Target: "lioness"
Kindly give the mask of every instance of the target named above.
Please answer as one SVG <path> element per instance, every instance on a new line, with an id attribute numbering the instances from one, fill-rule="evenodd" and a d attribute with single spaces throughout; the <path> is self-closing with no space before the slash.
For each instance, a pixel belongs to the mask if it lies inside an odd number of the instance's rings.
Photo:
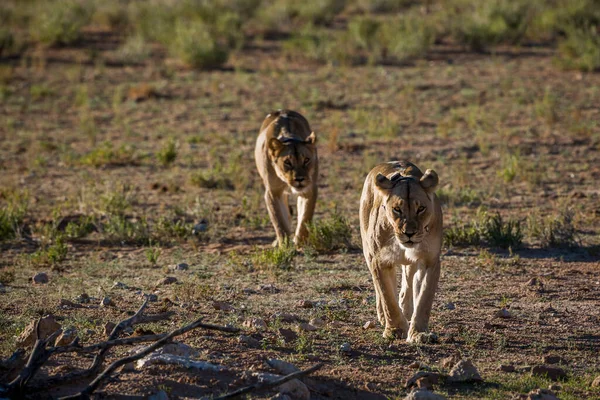
<path id="1" fill-rule="evenodd" d="M 442 239 L 442 212 L 440 203 L 434 192 L 438 182 L 438 175 L 432 170 L 427 170 L 424 175 L 416 166 L 409 162 L 397 161 L 378 165 L 370 171 L 365 181 L 360 202 L 360 223 L 363 251 L 374 282 L 378 319 L 385 326 L 383 337 L 406 337 L 408 342 L 428 342 L 434 337 L 428 333 L 428 323 L 440 272 L 440 255 Z M 399 298 L 396 278 L 396 266 L 402 266 L 402 283 Z"/>
<path id="2" fill-rule="evenodd" d="M 267 115 L 261 126 L 255 149 L 255 159 L 258 170 L 265 187 L 265 200 L 269 215 L 277 236 L 276 243 L 280 245 L 292 235 L 291 218 L 288 202 L 289 192 L 297 194 L 298 223 L 293 241 L 296 245 L 304 242 L 308 234 L 307 224 L 311 223 L 314 212 L 317 196 L 318 161 L 316 145 L 316 137 L 305 118 L 297 112 L 288 110 L 278 110 Z"/>

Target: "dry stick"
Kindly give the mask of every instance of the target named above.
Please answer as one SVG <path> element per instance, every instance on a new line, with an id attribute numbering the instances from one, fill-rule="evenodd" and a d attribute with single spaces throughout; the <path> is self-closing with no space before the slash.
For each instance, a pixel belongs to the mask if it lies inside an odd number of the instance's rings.
<path id="1" fill-rule="evenodd" d="M 188 325 L 171 332 L 158 341 L 133 355 L 119 359 L 112 363 L 83 390 L 78 394 L 61 398 L 61 400 L 82 399 L 88 399 L 90 394 L 92 394 L 98 387 L 102 381 L 110 376 L 110 374 L 120 366 L 139 359 L 150 353 L 156 349 L 168 343 L 173 337 L 178 336 L 186 332 L 199 327 L 227 332 L 238 332 L 239 328 L 230 327 L 226 327 L 202 323 L 200 318 L 194 322 Z"/>
<path id="2" fill-rule="evenodd" d="M 279 379 L 271 381 L 265 381 L 254 384 L 237 390 L 233 392 L 214 399 L 215 400 L 221 400 L 234 398 L 253 391 L 260 391 L 271 388 L 279 386 L 289 381 L 303 376 L 311 373 L 323 367 L 324 363 L 319 363 L 305 370 L 298 371 L 287 375 Z"/>

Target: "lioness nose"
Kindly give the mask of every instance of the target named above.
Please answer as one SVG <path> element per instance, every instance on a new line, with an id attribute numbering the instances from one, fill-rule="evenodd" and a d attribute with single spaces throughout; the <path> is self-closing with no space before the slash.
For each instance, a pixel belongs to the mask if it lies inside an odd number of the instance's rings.
<path id="1" fill-rule="evenodd" d="M 413 235 L 417 232 L 411 231 L 413 232 L 406 231 L 404 232 L 407 237 L 409 238 L 413 236 L 415 236 Z"/>
<path id="2" fill-rule="evenodd" d="M 303 177 L 297 177 L 296 176 L 295 181 L 299 182 L 299 183 L 304 181 L 306 179 Z"/>

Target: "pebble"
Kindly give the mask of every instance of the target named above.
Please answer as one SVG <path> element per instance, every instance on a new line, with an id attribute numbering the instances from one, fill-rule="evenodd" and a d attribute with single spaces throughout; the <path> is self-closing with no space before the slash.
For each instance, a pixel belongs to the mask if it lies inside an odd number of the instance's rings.
<path id="1" fill-rule="evenodd" d="M 168 285 L 172 284 L 177 282 L 178 280 L 176 277 L 168 276 L 164 278 L 157 281 L 155 286 Z"/>
<path id="2" fill-rule="evenodd" d="M 542 363 L 547 364 L 566 364 L 564 359 L 561 357 L 557 355 L 544 355 L 542 358 Z"/>
<path id="3" fill-rule="evenodd" d="M 454 303 L 452 302 L 450 302 L 446 304 L 445 307 L 448 310 L 454 310 L 456 307 Z"/>
<path id="4" fill-rule="evenodd" d="M 365 330 L 366 330 L 370 329 L 374 327 L 374 323 L 371 321 L 367 321 L 367 322 L 363 324 L 362 328 Z"/>
<path id="5" fill-rule="evenodd" d="M 44 284 L 48 283 L 49 279 L 47 273 L 43 272 L 38 272 L 40 273 L 36 273 L 32 278 L 33 285 L 34 284 Z"/>
<path id="6" fill-rule="evenodd" d="M 506 308 L 502 308 L 495 313 L 495 316 L 501 318 L 511 318 L 512 316 L 512 315 Z"/>
<path id="7" fill-rule="evenodd" d="M 267 326 L 266 322 L 262 319 L 258 318 L 251 318 L 243 322 L 243 326 L 247 328 L 250 328 L 258 330 L 266 330 Z"/>
<path id="8" fill-rule="evenodd" d="M 200 233 L 206 232 L 208 229 L 208 221 L 204 219 L 203 219 L 197 224 L 193 226 L 192 233 L 193 235 L 197 235 Z"/>
<path id="9" fill-rule="evenodd" d="M 315 305 L 313 301 L 309 300 L 301 300 L 297 302 L 297 306 L 301 308 L 314 308 Z"/>
<path id="10" fill-rule="evenodd" d="M 498 368 L 499 371 L 506 372 L 510 373 L 515 372 L 515 368 L 514 365 L 500 365 Z"/>
<path id="11" fill-rule="evenodd" d="M 267 359 L 266 364 L 270 367 L 274 369 L 279 373 L 284 375 L 288 375 L 292 373 L 298 372 L 300 370 L 293 364 L 282 360 L 276 359 Z"/>
<path id="12" fill-rule="evenodd" d="M 110 306 L 112 303 L 111 299 L 107 296 L 106 296 L 102 298 L 101 302 L 101 306 L 106 307 Z"/>
<path id="13" fill-rule="evenodd" d="M 412 391 L 403 399 L 406 400 L 445 400 L 446 398 L 431 391 L 424 389 L 416 389 Z"/>
<path id="14" fill-rule="evenodd" d="M 216 310 L 229 312 L 235 310 L 235 308 L 230 304 L 226 302 L 218 301 L 216 301 L 212 303 L 212 305 Z"/>
<path id="15" fill-rule="evenodd" d="M 71 344 L 77 337 L 77 330 L 74 328 L 68 328 L 60 334 L 56 340 L 55 345 L 56 346 L 65 346 Z"/>
<path id="16" fill-rule="evenodd" d="M 593 381 L 591 385 L 593 387 L 600 387 L 600 375 L 598 375 Z"/>
<path id="17" fill-rule="evenodd" d="M 114 283 L 111 289 L 129 289 L 129 286 L 121 282 L 114 282 Z"/>
<path id="18" fill-rule="evenodd" d="M 409 388 L 418 385 L 418 380 L 425 378 L 427 379 L 426 383 L 424 380 L 421 384 L 425 386 L 426 385 L 430 387 L 433 385 L 438 383 L 440 379 L 440 374 L 435 372 L 425 371 L 417 371 L 413 376 L 406 380 L 405 384 L 405 388 Z"/>
<path id="19" fill-rule="evenodd" d="M 148 294 L 147 297 L 149 302 L 157 302 L 158 300 L 158 295 L 154 294 Z"/>
<path id="20" fill-rule="evenodd" d="M 304 331 L 314 331 L 318 330 L 318 328 L 308 323 L 302 323 L 298 324 L 298 329 Z"/>
<path id="21" fill-rule="evenodd" d="M 238 342 L 246 345 L 249 347 L 255 348 L 259 348 L 261 345 L 260 341 L 251 337 L 251 336 L 244 335 L 240 335 L 238 338 Z"/>
<path id="22" fill-rule="evenodd" d="M 284 328 L 279 328 L 278 331 L 279 335 L 283 338 L 285 343 L 290 343 L 295 341 L 298 337 L 298 335 L 292 330 Z"/>
<path id="23" fill-rule="evenodd" d="M 545 389 L 536 389 L 529 392 L 526 398 L 528 400 L 559 400 L 551 390 Z"/>
<path id="24" fill-rule="evenodd" d="M 133 362 L 129 362 L 129 363 L 124 364 L 121 369 L 121 372 L 131 372 L 135 371 L 135 366 Z"/>
<path id="25" fill-rule="evenodd" d="M 536 365 L 531 370 L 531 374 L 535 376 L 546 376 L 550 379 L 555 381 L 556 380 L 564 378 L 567 376 L 566 372 L 561 368 L 552 366 L 542 365 Z"/>
<path id="26" fill-rule="evenodd" d="M 117 325 L 112 322 L 107 322 L 104 326 L 104 335 L 108 337 L 111 333 L 114 328 Z"/>
<path id="27" fill-rule="evenodd" d="M 90 296 L 86 293 L 82 293 L 77 297 L 76 297 L 75 301 L 82 304 L 86 304 L 90 302 Z"/>
<path id="28" fill-rule="evenodd" d="M 318 328 L 320 328 L 324 326 L 325 325 L 325 321 L 323 319 L 319 318 L 314 318 L 309 321 L 309 323 L 312 325 Z"/>
<path id="29" fill-rule="evenodd" d="M 479 382 L 483 381 L 477 369 L 469 359 L 462 359 L 453 367 L 449 374 L 448 382 Z"/>
<path id="30" fill-rule="evenodd" d="M 293 314 L 285 313 L 278 312 L 274 314 L 270 317 L 274 320 L 278 319 L 283 322 L 294 322 L 300 319 L 295 315 Z"/>
<path id="31" fill-rule="evenodd" d="M 174 270 L 175 271 L 184 271 L 189 269 L 189 265 L 186 263 L 180 263 L 172 265 L 170 269 Z"/>
<path id="32" fill-rule="evenodd" d="M 350 353 L 352 351 L 351 344 L 347 342 L 344 342 L 340 347 L 340 351 L 343 353 Z"/>

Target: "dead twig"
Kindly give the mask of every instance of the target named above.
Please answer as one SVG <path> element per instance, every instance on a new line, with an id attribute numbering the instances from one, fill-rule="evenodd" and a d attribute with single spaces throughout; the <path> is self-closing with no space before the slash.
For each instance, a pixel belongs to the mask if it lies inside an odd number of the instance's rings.
<path id="1" fill-rule="evenodd" d="M 214 399 L 215 400 L 221 400 L 235 398 L 248 393 L 253 392 L 261 391 L 279 386 L 289 381 L 309 374 L 323 367 L 324 363 L 319 363 L 307 369 L 299 371 L 286 375 L 279 379 L 271 381 L 266 381 L 257 383 L 237 390 L 233 392 Z"/>
<path id="2" fill-rule="evenodd" d="M 192 323 L 171 332 L 156 342 L 133 355 L 122 358 L 115 361 L 111 364 L 99 375 L 83 390 L 78 394 L 61 398 L 61 400 L 84 399 L 88 399 L 91 394 L 98 388 L 102 381 L 109 377 L 111 373 L 121 366 L 139 359 L 168 343 L 174 337 L 199 327 L 227 332 L 239 332 L 238 328 L 220 326 L 202 323 L 200 319 Z"/>

